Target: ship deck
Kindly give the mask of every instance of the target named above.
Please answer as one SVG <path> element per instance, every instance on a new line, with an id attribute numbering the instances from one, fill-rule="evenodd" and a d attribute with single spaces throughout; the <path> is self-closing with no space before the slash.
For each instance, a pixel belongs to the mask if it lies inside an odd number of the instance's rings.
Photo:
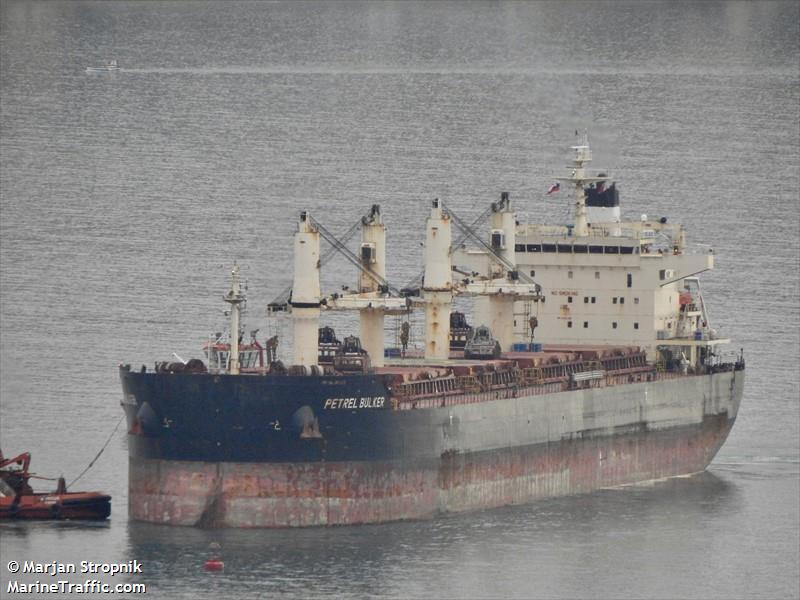
<path id="1" fill-rule="evenodd" d="M 459 374 L 503 370 L 511 368 L 530 368 L 559 365 L 610 358 L 641 357 L 642 350 L 637 346 L 579 345 L 544 345 L 541 351 L 515 351 L 504 353 L 497 359 L 465 359 L 462 350 L 451 350 L 447 359 L 427 359 L 418 351 L 410 351 L 406 356 L 386 359 L 385 365 L 374 369 L 377 374 L 402 376 L 406 380 L 413 380 L 426 373 L 430 377 L 442 376 L 451 372 Z"/>

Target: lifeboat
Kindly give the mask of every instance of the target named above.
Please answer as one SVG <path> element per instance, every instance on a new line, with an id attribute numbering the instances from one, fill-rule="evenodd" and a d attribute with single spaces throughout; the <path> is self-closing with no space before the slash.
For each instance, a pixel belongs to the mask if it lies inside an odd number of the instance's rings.
<path id="1" fill-rule="evenodd" d="M 57 489 L 52 492 L 34 492 L 29 483 L 29 479 L 34 476 L 29 470 L 31 457 L 30 453 L 24 453 L 9 459 L 4 459 L 0 453 L 0 519 L 28 519 L 51 520 L 71 519 L 80 520 L 102 520 L 109 517 L 111 496 L 97 492 L 68 492 L 63 478 L 59 478 Z"/>

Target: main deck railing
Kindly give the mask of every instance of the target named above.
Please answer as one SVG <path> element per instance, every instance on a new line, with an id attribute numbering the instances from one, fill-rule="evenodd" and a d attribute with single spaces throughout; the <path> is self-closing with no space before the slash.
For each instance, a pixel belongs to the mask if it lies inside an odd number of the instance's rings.
<path id="1" fill-rule="evenodd" d="M 744 369 L 744 361 L 721 364 L 702 372 L 685 373 L 672 371 L 660 371 L 646 361 L 645 352 L 622 356 L 586 361 L 575 361 L 529 368 L 514 367 L 468 375 L 454 375 L 401 383 L 392 387 L 392 399 L 393 407 L 400 410 L 442 407 L 526 396 L 547 394 L 579 389 L 614 386 L 643 382 L 654 382 L 703 375 L 715 372 Z"/>

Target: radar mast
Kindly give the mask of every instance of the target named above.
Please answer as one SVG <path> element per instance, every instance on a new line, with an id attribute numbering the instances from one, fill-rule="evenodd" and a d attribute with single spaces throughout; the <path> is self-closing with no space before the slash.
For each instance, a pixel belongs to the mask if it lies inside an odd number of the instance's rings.
<path id="1" fill-rule="evenodd" d="M 589 184 L 593 183 L 610 181 L 610 177 L 604 176 L 590 175 L 586 172 L 585 165 L 593 160 L 587 134 L 585 131 L 581 144 L 570 147 L 575 153 L 571 164 L 566 168 L 571 169 L 570 177 L 557 177 L 556 179 L 574 187 L 575 208 L 574 215 L 574 227 L 573 234 L 577 237 L 586 237 L 589 233 L 587 216 L 585 187 Z"/>

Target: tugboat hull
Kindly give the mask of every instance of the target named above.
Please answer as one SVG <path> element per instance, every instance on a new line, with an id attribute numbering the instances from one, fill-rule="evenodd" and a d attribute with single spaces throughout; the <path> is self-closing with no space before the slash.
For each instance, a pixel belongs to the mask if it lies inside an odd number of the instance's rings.
<path id="1" fill-rule="evenodd" d="M 111 506 L 111 496 L 93 492 L 81 492 L 79 493 L 65 493 L 61 494 L 39 493 L 21 496 L 16 500 L 10 496 L 0 497 L 0 519 L 52 520 L 104 520 L 110 516 Z"/>

